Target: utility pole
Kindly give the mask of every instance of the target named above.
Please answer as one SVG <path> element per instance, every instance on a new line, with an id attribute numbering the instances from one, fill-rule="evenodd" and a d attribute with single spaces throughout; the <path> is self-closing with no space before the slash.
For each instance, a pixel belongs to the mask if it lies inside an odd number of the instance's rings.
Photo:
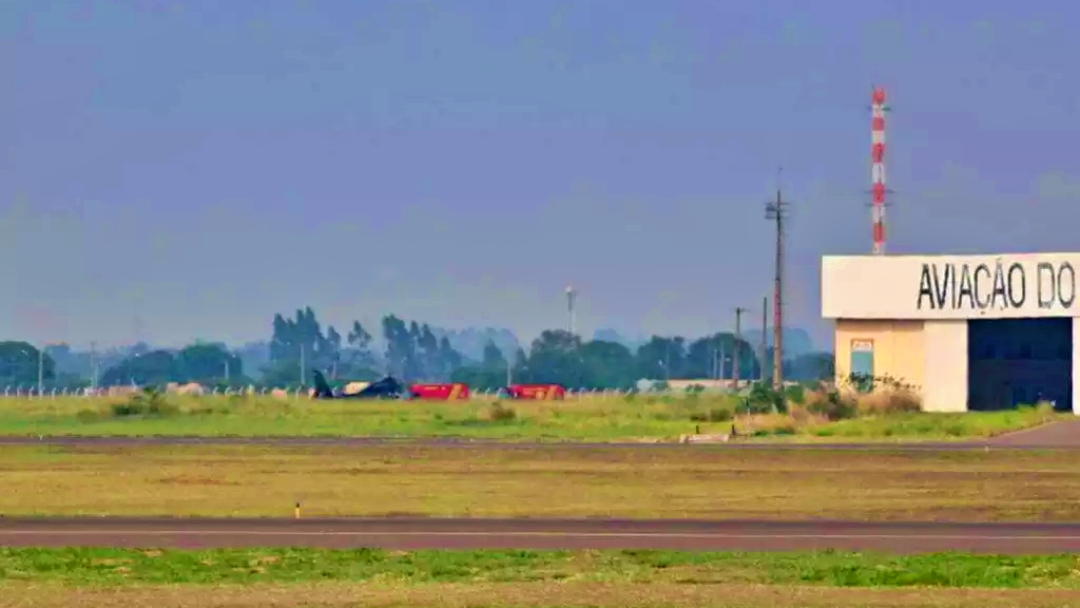
<path id="1" fill-rule="evenodd" d="M 769 305 L 768 304 L 768 296 L 764 296 L 762 308 L 762 330 L 760 350 L 760 363 L 759 368 L 760 379 L 763 383 L 766 376 L 766 358 L 768 353 L 767 342 L 768 314 Z"/>
<path id="2" fill-rule="evenodd" d="M 91 382 L 91 390 L 96 396 L 98 373 L 96 355 L 96 341 L 92 341 L 91 344 L 90 358 Z"/>
<path id="3" fill-rule="evenodd" d="M 749 310 L 741 307 L 736 307 L 735 312 L 736 316 L 735 327 L 733 365 L 733 377 L 735 384 L 735 388 L 739 389 L 740 373 L 740 360 L 741 350 L 740 346 L 741 338 L 741 315 Z"/>
<path id="4" fill-rule="evenodd" d="M 226 384 L 228 384 L 230 380 L 230 369 L 229 362 L 227 354 L 224 364 L 224 379 Z"/>
<path id="5" fill-rule="evenodd" d="M 783 264 L 784 220 L 786 219 L 788 202 L 782 199 L 781 189 L 778 184 L 775 201 L 766 202 L 766 219 L 775 221 L 775 269 L 773 303 L 774 343 L 772 384 L 774 389 L 780 390 L 783 385 L 782 365 L 783 291 Z"/>
<path id="6" fill-rule="evenodd" d="M 305 349 L 303 343 L 300 346 L 300 359 L 299 363 L 300 367 L 300 385 L 302 389 L 306 386 L 305 379 Z"/>
<path id="7" fill-rule="evenodd" d="M 44 347 L 39 347 L 38 352 L 38 368 L 37 391 L 38 397 L 41 397 L 43 392 L 44 352 Z"/>

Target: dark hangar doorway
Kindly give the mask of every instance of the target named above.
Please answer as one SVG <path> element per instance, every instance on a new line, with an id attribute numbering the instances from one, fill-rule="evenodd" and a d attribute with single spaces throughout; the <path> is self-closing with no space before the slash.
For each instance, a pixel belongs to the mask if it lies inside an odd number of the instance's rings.
<path id="1" fill-rule="evenodd" d="M 974 320 L 968 321 L 968 409 L 974 411 L 1012 409 L 1020 405 L 1031 405 L 1041 400 L 1053 402 L 1058 411 L 1072 410 L 1072 358 L 1073 352 L 1072 317 L 1059 318 L 1041 318 Z"/>

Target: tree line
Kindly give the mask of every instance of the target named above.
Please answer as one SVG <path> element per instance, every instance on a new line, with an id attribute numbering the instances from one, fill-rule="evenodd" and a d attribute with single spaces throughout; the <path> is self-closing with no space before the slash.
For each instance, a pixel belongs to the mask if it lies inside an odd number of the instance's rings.
<path id="1" fill-rule="evenodd" d="M 545 330 L 526 348 L 500 348 L 489 340 L 478 360 L 456 351 L 446 333 L 426 323 L 389 314 L 382 318 L 378 328 L 369 328 L 355 320 L 343 333 L 332 325 L 323 326 L 310 306 L 288 316 L 278 313 L 272 318 L 268 362 L 258 370 L 258 382 L 248 374 L 241 359 L 224 344 L 200 342 L 178 349 L 142 349 L 110 365 L 97 377 L 98 386 L 137 385 L 196 382 L 211 386 L 263 386 L 289 388 L 311 385 L 311 370 L 322 370 L 332 382 L 369 381 L 390 374 L 406 382 L 464 382 L 476 389 L 497 388 L 512 383 L 556 383 L 573 388 L 631 388 L 641 379 L 660 381 L 679 379 L 732 378 L 737 364 L 740 379 L 762 378 L 761 355 L 766 361 L 764 378 L 769 378 L 772 353 L 724 331 L 692 339 L 678 336 L 655 336 L 634 349 L 614 340 L 586 340 L 565 330 Z M 78 388 L 92 384 L 93 378 L 58 373 L 50 352 L 41 353 L 27 342 L 0 342 L 0 386 L 36 386 L 40 370 L 43 382 L 50 387 Z M 832 354 L 810 353 L 784 362 L 785 378 L 809 380 L 832 377 Z"/>

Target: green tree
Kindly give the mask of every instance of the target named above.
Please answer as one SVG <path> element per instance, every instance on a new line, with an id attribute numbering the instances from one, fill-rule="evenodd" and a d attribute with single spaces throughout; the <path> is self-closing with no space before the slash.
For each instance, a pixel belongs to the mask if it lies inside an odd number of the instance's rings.
<path id="1" fill-rule="evenodd" d="M 418 356 L 419 377 L 434 381 L 448 378 L 451 370 L 445 369 L 442 353 L 439 348 L 439 342 L 428 324 L 424 323 L 419 329 L 415 337 Z"/>
<path id="2" fill-rule="evenodd" d="M 115 386 L 133 384 L 139 386 L 160 386 L 176 380 L 178 376 L 176 362 L 173 354 L 166 350 L 154 350 L 149 352 L 129 357 L 104 372 L 100 382 L 102 386 Z"/>
<path id="3" fill-rule="evenodd" d="M 170 380 L 178 382 L 195 382 L 206 385 L 240 385 L 248 382 L 243 373 L 243 366 L 239 356 L 230 353 L 223 345 L 199 343 L 182 348 L 174 357 L 173 368 L 174 377 Z"/>
<path id="4" fill-rule="evenodd" d="M 375 357 L 371 350 L 372 336 L 359 321 L 354 321 L 346 337 L 348 347 L 344 352 L 342 358 L 345 365 L 341 375 L 355 380 L 372 380 L 377 377 Z"/>
<path id="5" fill-rule="evenodd" d="M 501 350 L 495 345 L 494 341 L 489 340 L 483 350 L 482 368 L 489 370 L 505 370 L 508 362 Z"/>
<path id="6" fill-rule="evenodd" d="M 653 336 L 648 342 L 641 346 L 635 354 L 635 369 L 637 377 L 644 378 L 662 380 L 685 377 L 687 369 L 685 338 L 679 336 L 669 337 Z"/>
<path id="7" fill-rule="evenodd" d="M 39 372 L 39 350 L 29 343 L 22 341 L 2 341 L 0 345 L 0 385 L 15 387 L 19 385 L 37 385 Z M 52 358 L 46 353 L 40 358 L 43 380 L 51 383 L 55 377 L 55 364 Z"/>
<path id="8" fill-rule="evenodd" d="M 585 379 L 580 337 L 565 330 L 545 330 L 531 345 L 528 357 L 527 375 L 533 382 L 556 383 L 566 386 L 581 386 Z"/>
<path id="9" fill-rule="evenodd" d="M 525 383 L 533 381 L 532 370 L 530 369 L 528 356 L 524 348 L 519 347 L 515 352 L 512 367 L 512 380 L 518 383 Z"/>
<path id="10" fill-rule="evenodd" d="M 320 362 L 327 363 L 331 371 L 331 377 L 337 378 L 342 364 L 342 335 L 331 325 L 327 327 L 326 338 L 324 342 L 325 350 L 324 356 L 320 358 Z"/>
<path id="11" fill-rule="evenodd" d="M 580 348 L 583 370 L 582 376 L 583 380 L 582 385 L 591 388 L 611 389 L 615 388 L 626 389 L 634 385 L 636 380 L 634 372 L 634 356 L 628 348 L 619 343 L 597 340 L 584 343 Z"/>
<path id="12" fill-rule="evenodd" d="M 382 317 L 382 331 L 386 344 L 385 358 L 387 363 L 387 373 L 398 377 L 404 380 L 416 378 L 416 355 L 413 337 L 404 321 L 392 314 Z"/>
<path id="13" fill-rule="evenodd" d="M 310 371 L 314 369 L 330 369 L 337 361 L 340 338 L 331 326 L 325 335 L 313 309 L 309 306 L 296 310 L 294 319 L 289 319 L 280 314 L 275 314 L 272 325 L 273 332 L 270 344 L 270 353 L 271 363 L 264 370 L 264 381 L 271 384 L 290 386 L 310 383 Z M 301 367 L 303 366 L 305 377 L 301 378 Z"/>
<path id="14" fill-rule="evenodd" d="M 458 365 L 449 365 L 453 370 L 450 377 L 451 381 L 466 383 L 475 390 L 494 390 L 504 386 L 507 378 L 507 362 L 501 351 L 490 339 L 483 349 L 483 358 L 480 365 L 470 365 L 462 367 L 460 363 L 460 355 L 450 349 L 458 358 Z M 445 347 L 449 349 L 449 340 L 444 337 Z"/>
<path id="15" fill-rule="evenodd" d="M 440 371 L 440 378 L 449 379 L 453 371 L 463 366 L 464 358 L 457 350 L 452 347 L 448 337 L 444 336 L 439 339 L 438 352 L 438 359 Z"/>
<path id="16" fill-rule="evenodd" d="M 739 346 L 739 379 L 756 379 L 759 373 L 759 363 L 753 346 L 744 340 L 737 340 L 733 334 L 728 332 L 722 332 L 703 337 L 691 342 L 687 350 L 685 367 L 679 377 L 694 378 L 713 378 L 721 374 L 723 378 L 733 378 L 734 359 L 737 342 Z"/>
<path id="17" fill-rule="evenodd" d="M 497 390 L 505 385 L 506 377 L 505 369 L 501 372 L 484 368 L 481 366 L 473 365 L 458 368 L 451 373 L 450 377 L 450 381 L 455 382 L 461 382 L 467 384 L 473 391 L 490 390 Z"/>
<path id="18" fill-rule="evenodd" d="M 793 358 L 785 362 L 785 376 L 791 380 L 804 381 L 821 381 L 835 379 L 835 359 L 833 353 L 823 352 L 810 352 Z"/>

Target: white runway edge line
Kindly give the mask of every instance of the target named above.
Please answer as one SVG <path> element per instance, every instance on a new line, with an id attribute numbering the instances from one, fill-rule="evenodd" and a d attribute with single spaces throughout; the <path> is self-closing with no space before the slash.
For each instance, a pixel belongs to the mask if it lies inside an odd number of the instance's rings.
<path id="1" fill-rule="evenodd" d="M 601 532 L 589 533 L 567 532 L 451 532 L 370 532 L 348 531 L 285 531 L 163 530 L 159 531 L 139 530 L 48 530 L 38 531 L 24 530 L 0 531 L 0 537 L 22 535 L 51 536 L 161 536 L 165 535 L 184 536 L 271 536 L 294 537 L 317 536 L 355 537 L 537 537 L 564 538 L 687 538 L 710 539 L 817 539 L 822 540 L 837 539 L 841 540 L 864 539 L 969 540 L 1051 541 L 1080 541 L 1080 535 L 938 535 L 916 534 L 764 534 L 680 533 L 637 533 Z"/>

